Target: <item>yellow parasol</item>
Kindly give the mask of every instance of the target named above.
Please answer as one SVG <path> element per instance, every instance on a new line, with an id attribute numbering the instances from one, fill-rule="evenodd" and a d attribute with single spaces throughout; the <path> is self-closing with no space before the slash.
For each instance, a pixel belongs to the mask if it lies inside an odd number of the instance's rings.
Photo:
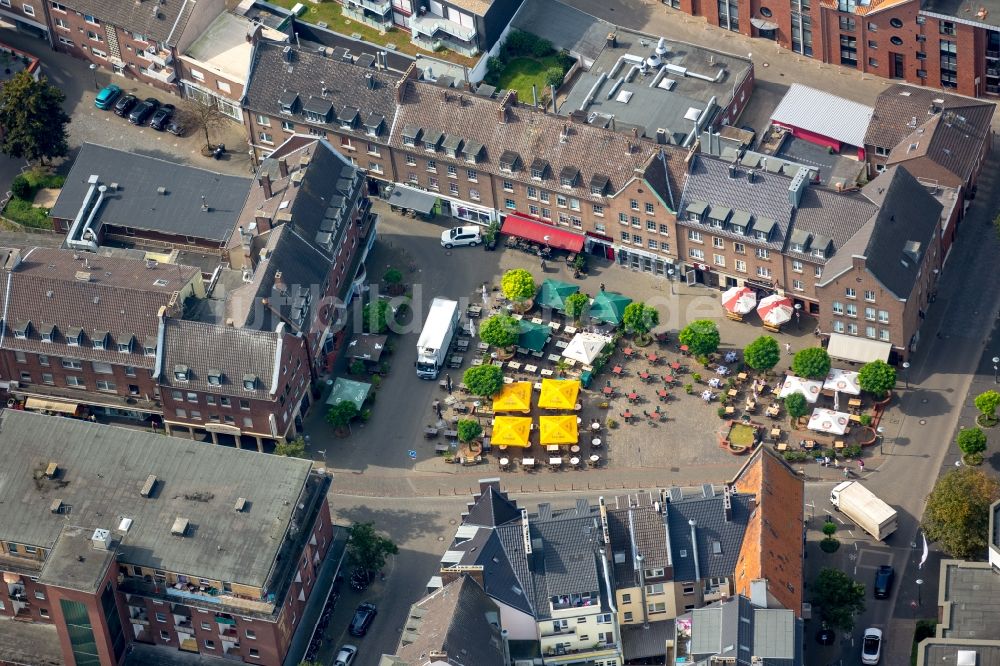
<path id="1" fill-rule="evenodd" d="M 531 400 L 532 384 L 528 382 L 516 382 L 504 385 L 501 391 L 493 400 L 493 408 L 494 412 L 521 412 L 526 413 L 530 412 L 531 406 L 530 402 Z"/>
<path id="2" fill-rule="evenodd" d="M 576 380 L 565 380 L 543 379 L 538 403 L 538 408 L 557 410 L 571 410 L 575 409 L 580 388 L 580 382 Z"/>
<path id="3" fill-rule="evenodd" d="M 495 446 L 511 446 L 526 447 L 530 445 L 529 438 L 531 427 L 531 419 L 527 417 L 497 416 L 494 420 L 491 440 L 491 444 Z"/>
<path id="4" fill-rule="evenodd" d="M 565 444 L 570 445 L 578 443 L 578 424 L 575 415 L 560 415 L 558 416 L 539 416 L 540 444 L 547 445 Z"/>

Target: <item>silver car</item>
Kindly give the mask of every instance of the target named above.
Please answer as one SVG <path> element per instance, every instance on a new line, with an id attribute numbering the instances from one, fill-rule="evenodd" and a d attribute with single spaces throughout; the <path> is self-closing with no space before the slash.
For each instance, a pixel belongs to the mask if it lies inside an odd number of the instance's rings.
<path id="1" fill-rule="evenodd" d="M 337 654 L 333 666 L 351 666 L 353 663 L 358 651 L 356 647 L 352 645 L 343 645 Z"/>

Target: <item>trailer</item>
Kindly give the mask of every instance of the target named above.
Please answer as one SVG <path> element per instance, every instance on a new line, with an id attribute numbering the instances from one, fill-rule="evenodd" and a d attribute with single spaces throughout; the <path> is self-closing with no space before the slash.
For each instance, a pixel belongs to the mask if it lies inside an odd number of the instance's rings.
<path id="1" fill-rule="evenodd" d="M 435 379 L 446 361 L 447 353 L 457 328 L 459 319 L 458 301 L 436 298 L 431 303 L 425 323 L 417 343 L 417 353 L 416 370 L 417 376 L 423 379 Z"/>
<path id="2" fill-rule="evenodd" d="M 846 515 L 863 530 L 877 540 L 882 541 L 897 529 L 897 511 L 866 488 L 858 481 L 845 481 L 835 486 L 831 491 L 830 500 L 834 507 Z"/>

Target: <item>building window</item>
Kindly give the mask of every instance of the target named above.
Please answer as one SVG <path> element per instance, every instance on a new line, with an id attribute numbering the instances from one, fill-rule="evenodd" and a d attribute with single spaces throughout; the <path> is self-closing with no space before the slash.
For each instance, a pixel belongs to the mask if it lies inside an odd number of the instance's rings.
<path id="1" fill-rule="evenodd" d="M 470 199 L 475 201 L 479 201 L 481 197 L 479 190 L 474 188 L 470 188 L 469 195 Z"/>
<path id="2" fill-rule="evenodd" d="M 647 604 L 647 609 L 650 614 L 657 614 L 666 612 L 666 607 L 665 602 L 654 602 Z"/>
<path id="3" fill-rule="evenodd" d="M 947 21 L 939 21 L 939 30 L 940 34 L 945 35 L 949 35 L 953 36 L 956 34 L 955 25 L 953 22 Z"/>
<path id="4" fill-rule="evenodd" d="M 42 373 L 41 377 L 42 379 L 42 383 L 48 385 L 54 385 L 53 375 L 50 373 Z"/>
<path id="5" fill-rule="evenodd" d="M 254 658 L 258 658 L 259 656 L 259 650 L 256 648 L 249 648 L 249 656 Z"/>
<path id="6" fill-rule="evenodd" d="M 713 237 L 713 248 L 724 249 L 725 245 L 724 240 L 718 237 Z"/>
<path id="7" fill-rule="evenodd" d="M 880 340 L 888 342 L 891 341 L 890 335 L 890 331 L 887 329 L 880 329 L 879 336 Z"/>
<path id="8" fill-rule="evenodd" d="M 503 190 L 509 192 L 513 192 L 514 187 L 512 182 L 507 180 L 503 180 L 502 186 Z"/>
<path id="9" fill-rule="evenodd" d="M 745 244 L 738 242 L 734 242 L 734 252 L 738 254 L 746 254 Z"/>
<path id="10" fill-rule="evenodd" d="M 476 170 L 467 169 L 467 180 L 473 182 L 477 182 L 478 174 Z"/>
<path id="11" fill-rule="evenodd" d="M 630 222 L 631 226 L 637 228 L 641 228 L 641 219 L 637 216 L 631 216 L 630 218 Z"/>
<path id="12" fill-rule="evenodd" d="M 100 25 L 100 20 L 93 16 L 89 15 L 84 15 L 85 21 L 90 24 L 95 25 Z"/>
<path id="13" fill-rule="evenodd" d="M 209 650 L 215 650 L 215 641 L 210 639 L 204 639 L 203 643 L 205 648 Z"/>
<path id="14" fill-rule="evenodd" d="M 793 290 L 798 291 L 804 291 L 804 283 L 800 280 L 794 280 L 792 281 L 793 285 Z"/>
<path id="15" fill-rule="evenodd" d="M 23 4 L 22 7 L 23 10 L 26 15 L 34 17 L 35 15 L 35 11 L 32 5 L 27 4 Z"/>
<path id="16" fill-rule="evenodd" d="M 538 206 L 530 203 L 529 208 L 529 214 L 530 214 L 534 216 L 539 216 L 540 210 Z"/>
<path id="17" fill-rule="evenodd" d="M 592 208 L 593 214 L 599 216 L 604 216 L 604 205 L 594 204 L 593 203 Z"/>
<path id="18" fill-rule="evenodd" d="M 160 639 L 165 642 L 169 642 L 170 641 L 170 637 L 169 633 L 165 630 L 160 630 Z"/>
<path id="19" fill-rule="evenodd" d="M 764 266 L 757 266 L 757 276 L 764 278 L 770 278 L 772 274 L 771 268 Z"/>
<path id="20" fill-rule="evenodd" d="M 516 209 L 516 202 L 512 199 L 507 198 L 509 199 L 505 199 L 505 206 L 507 209 L 514 210 Z"/>
<path id="21" fill-rule="evenodd" d="M 878 322 L 882 324 L 889 324 L 889 312 L 885 310 L 878 310 Z"/>
<path id="22" fill-rule="evenodd" d="M 840 35 L 840 54 L 841 64 L 846 66 L 853 67 L 857 67 L 857 42 L 856 38 L 845 35 Z"/>
<path id="23" fill-rule="evenodd" d="M 82 361 L 76 359 L 62 358 L 61 364 L 63 368 L 72 369 L 82 369 Z"/>
<path id="24" fill-rule="evenodd" d="M 638 211 L 639 209 L 639 202 L 635 199 L 630 199 L 630 209 Z"/>
<path id="25" fill-rule="evenodd" d="M 822 276 L 822 270 L 823 270 L 821 266 L 815 266 L 814 269 L 814 277 L 817 278 L 821 278 Z"/>
<path id="26" fill-rule="evenodd" d="M 669 226 L 666 224 L 660 224 L 659 227 L 659 232 L 660 234 L 665 236 L 669 236 Z"/>
<path id="27" fill-rule="evenodd" d="M 643 241 L 642 236 L 641 236 L 637 234 L 633 234 L 632 238 L 632 242 L 641 247 L 643 243 Z"/>
<path id="28" fill-rule="evenodd" d="M 756 248 L 756 254 L 757 258 L 765 260 L 769 259 L 769 250 L 764 248 Z"/>
<path id="29" fill-rule="evenodd" d="M 646 214 L 652 215 L 655 214 L 654 204 L 646 202 L 648 203 L 645 203 L 645 210 Z"/>
<path id="30" fill-rule="evenodd" d="M 857 324 L 853 323 L 847 323 L 847 333 L 851 335 L 858 335 L 858 328 Z"/>
<path id="31" fill-rule="evenodd" d="M 845 293 L 846 297 L 851 299 L 856 298 L 856 290 L 853 288 L 846 288 Z"/>
<path id="32" fill-rule="evenodd" d="M 876 312 L 875 308 L 871 307 L 866 307 L 864 311 L 865 315 L 865 319 L 869 321 L 874 321 L 876 317 Z"/>
<path id="33" fill-rule="evenodd" d="M 107 392 L 116 392 L 116 385 L 114 382 L 107 380 L 98 380 L 96 383 L 97 390 Z"/>
<path id="34" fill-rule="evenodd" d="M 857 317 L 857 306 L 851 302 L 846 305 L 846 315 L 850 317 Z"/>
<path id="35" fill-rule="evenodd" d="M 832 303 L 832 312 L 838 315 L 842 315 L 844 311 L 843 304 L 837 300 Z"/>
<path id="36" fill-rule="evenodd" d="M 254 630 L 250 629 L 246 629 L 245 632 L 245 637 L 248 639 L 252 640 L 256 640 L 256 634 Z"/>
<path id="37" fill-rule="evenodd" d="M 737 259 L 735 262 L 735 271 L 746 273 L 747 269 L 745 261 Z"/>
<path id="38" fill-rule="evenodd" d="M 725 267 L 726 264 L 724 255 L 718 254 L 713 254 L 713 260 L 714 264 L 721 267 Z"/>
<path id="39" fill-rule="evenodd" d="M 867 326 L 865 330 L 866 330 L 866 337 L 873 339 L 877 338 L 876 337 L 876 328 L 873 326 Z"/>
<path id="40" fill-rule="evenodd" d="M 855 20 L 853 17 L 840 15 L 839 20 L 839 24 L 840 30 L 853 32 L 856 27 Z"/>
<path id="41" fill-rule="evenodd" d="M 696 248 L 689 248 L 689 255 L 690 257 L 699 261 L 703 261 L 705 256 L 703 250 Z"/>
<path id="42" fill-rule="evenodd" d="M 843 322 L 836 319 L 833 323 L 833 328 L 834 332 L 841 333 L 845 332 L 845 327 Z"/>
<path id="43" fill-rule="evenodd" d="M 556 201 L 558 207 L 565 208 L 567 207 L 567 198 L 561 194 L 557 194 Z"/>
<path id="44" fill-rule="evenodd" d="M 258 136 L 260 142 L 266 144 L 273 144 L 273 135 L 267 132 L 261 131 Z"/>
<path id="45" fill-rule="evenodd" d="M 703 241 L 702 235 L 700 231 L 692 229 L 688 231 L 688 240 L 693 242 L 702 243 Z"/>
<path id="46" fill-rule="evenodd" d="M 658 241 L 653 239 L 648 239 L 647 241 L 647 245 L 649 249 L 654 249 L 654 250 L 658 248 Z"/>

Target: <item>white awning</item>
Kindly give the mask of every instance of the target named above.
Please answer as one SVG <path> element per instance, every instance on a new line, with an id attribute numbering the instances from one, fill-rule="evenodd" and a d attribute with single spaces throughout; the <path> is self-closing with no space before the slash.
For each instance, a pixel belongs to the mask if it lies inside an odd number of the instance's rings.
<path id="1" fill-rule="evenodd" d="M 859 363 L 866 363 L 876 360 L 888 361 L 892 347 L 890 343 L 860 338 L 831 332 L 827 353 L 832 357 Z"/>

